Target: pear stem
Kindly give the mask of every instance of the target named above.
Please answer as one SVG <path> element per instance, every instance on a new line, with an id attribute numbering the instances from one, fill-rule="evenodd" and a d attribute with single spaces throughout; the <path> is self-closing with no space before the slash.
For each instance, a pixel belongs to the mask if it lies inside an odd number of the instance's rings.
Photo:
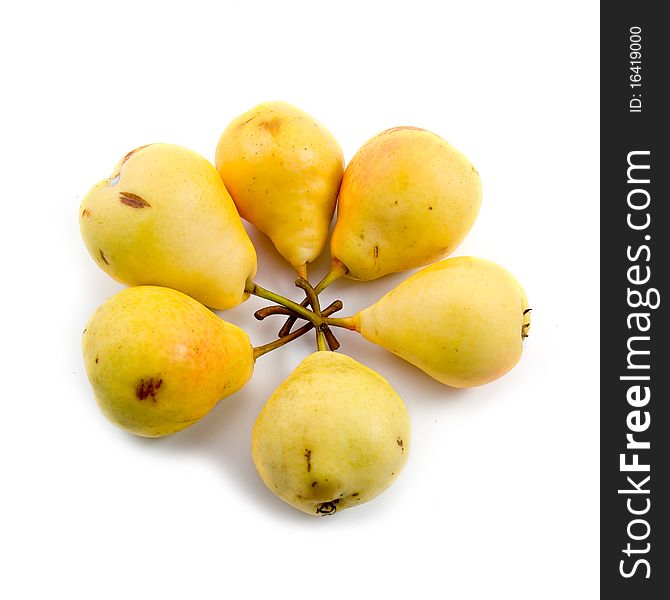
<path id="1" fill-rule="evenodd" d="M 322 331 L 324 335 L 329 348 L 331 351 L 335 351 L 340 348 L 340 343 L 332 332 L 329 326 L 324 323 L 320 326 L 320 330 Z"/>
<path id="2" fill-rule="evenodd" d="M 253 353 L 254 361 L 259 357 L 280 347 L 285 345 L 303 335 L 311 330 L 313 326 L 312 322 L 308 322 L 287 336 L 275 340 L 269 343 L 253 348 Z M 328 327 L 324 325 L 320 326 L 325 329 L 324 335 L 329 347 L 333 350 L 339 349 L 339 344 Z M 336 300 L 321 312 L 322 317 L 326 317 L 342 309 L 343 306 L 341 300 Z M 268 309 L 276 309 L 271 314 L 294 314 L 283 307 L 265 307 Z M 256 315 L 264 309 L 255 313 Z M 329 333 L 332 339 L 329 339 Z"/>
<path id="3" fill-rule="evenodd" d="M 348 273 L 348 269 L 338 258 L 333 258 L 331 269 L 315 287 L 314 289 L 317 295 L 321 293 L 325 289 L 334 282 Z"/>
<path id="4" fill-rule="evenodd" d="M 304 279 L 308 279 L 307 264 L 308 263 L 304 263 L 304 264 L 294 267 L 294 269 L 298 275 L 300 277 Z"/>
<path id="5" fill-rule="evenodd" d="M 329 349 L 323 331 L 316 329 L 317 351 L 329 351 Z M 283 337 L 278 339 L 284 339 Z"/>
<path id="6" fill-rule="evenodd" d="M 304 319 L 310 322 L 317 328 L 324 322 L 322 316 L 281 295 L 266 289 L 252 281 L 247 281 L 245 285 L 245 292 L 265 299 L 288 308 Z"/>
<path id="7" fill-rule="evenodd" d="M 326 325 L 344 328 L 354 331 L 356 330 L 355 323 L 355 316 L 350 316 L 348 317 L 327 317 L 323 319 Z"/>
<path id="8" fill-rule="evenodd" d="M 321 316 L 320 304 L 316 293 L 314 289 L 308 281 L 302 277 L 298 277 L 295 282 L 295 285 L 305 291 L 308 300 L 314 312 Z M 317 349 L 320 351 L 328 351 L 328 345 L 322 327 L 324 326 L 315 327 L 316 331 L 316 335 Z"/>
<path id="9" fill-rule="evenodd" d="M 330 270 L 317 285 L 313 288 L 316 294 L 319 294 L 331 284 L 338 279 L 345 275 L 348 271 L 347 267 L 340 261 L 336 258 L 332 258 L 332 266 Z M 289 317 L 278 333 L 278 337 L 283 337 L 289 334 L 293 326 L 297 319 L 295 315 Z M 310 302 L 308 297 L 300 305 L 306 308 Z"/>
<path id="10" fill-rule="evenodd" d="M 253 348 L 253 358 L 255 362 L 259 356 L 261 356 L 287 344 L 308 332 L 313 327 L 312 323 L 309 322 L 298 329 L 297 329 L 287 336 L 275 340 L 266 344 Z"/>
<path id="11" fill-rule="evenodd" d="M 257 320 L 261 321 L 269 316 L 276 315 L 292 316 L 294 313 L 288 309 L 282 306 L 275 305 L 273 306 L 268 306 L 260 309 L 255 312 L 254 316 Z"/>
<path id="12" fill-rule="evenodd" d="M 282 306 L 275 305 L 265 307 L 258 310 L 254 313 L 254 317 L 258 320 L 261 321 L 270 316 L 277 315 L 291 316 L 295 314 L 289 309 Z M 321 317 L 327 317 L 337 312 L 343 308 L 343 303 L 339 300 L 335 300 L 327 307 L 321 311 Z"/>

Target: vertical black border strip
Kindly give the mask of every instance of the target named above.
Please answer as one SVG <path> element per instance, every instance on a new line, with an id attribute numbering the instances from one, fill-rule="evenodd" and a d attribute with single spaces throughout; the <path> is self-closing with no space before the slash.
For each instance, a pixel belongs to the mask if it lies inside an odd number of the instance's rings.
<path id="1" fill-rule="evenodd" d="M 666 310 L 670 297 L 667 282 L 670 269 L 670 222 L 667 217 L 670 168 L 670 101 L 667 90 L 670 85 L 670 28 L 660 14 L 664 3 L 640 0 L 627 2 L 601 2 L 601 353 L 601 548 L 600 577 L 602 598 L 640 600 L 670 598 L 670 563 L 668 523 L 670 504 L 670 402 L 666 381 L 670 372 L 670 336 Z M 633 306 L 641 302 L 651 306 Z"/>

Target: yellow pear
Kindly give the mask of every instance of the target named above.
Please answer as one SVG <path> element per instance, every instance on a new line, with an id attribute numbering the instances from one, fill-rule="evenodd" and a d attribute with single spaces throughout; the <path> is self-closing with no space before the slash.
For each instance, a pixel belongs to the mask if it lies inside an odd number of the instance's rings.
<path id="1" fill-rule="evenodd" d="M 141 436 L 158 437 L 171 434 L 192 425 L 210 411 L 219 400 L 238 391 L 251 376 L 254 362 L 253 350 L 246 332 L 234 325 L 223 321 L 197 301 L 178 291 L 158 286 L 138 286 L 121 291 L 100 306 L 89 321 L 83 335 L 83 352 L 86 370 L 100 408 L 110 420 L 125 430 Z"/>
<path id="2" fill-rule="evenodd" d="M 527 337 L 530 325 L 530 315 L 526 295 L 521 286 L 509 272 L 491 261 L 472 257 L 458 257 L 442 261 L 421 270 L 390 291 L 373 305 L 363 310 L 353 317 L 331 320 L 335 323 L 358 331 L 368 340 L 385 348 L 416 366 L 438 381 L 453 387 L 464 388 L 486 384 L 502 376 L 516 365 L 521 356 L 523 339 Z"/>
<path id="3" fill-rule="evenodd" d="M 285 102 L 266 102 L 233 119 L 221 136 L 216 151 L 216 166 L 242 217 L 269 236 L 279 253 L 304 277 L 307 264 L 319 256 L 327 239 L 344 167 L 342 151 L 334 137 L 326 128 L 305 112 Z"/>
<path id="4" fill-rule="evenodd" d="M 387 381 L 379 374 L 345 355 L 320 350 L 308 356 L 273 393 L 259 414 L 253 429 L 252 444 L 253 459 L 261 478 L 271 491 L 293 507 L 312 515 L 327 515 L 369 501 L 384 491 L 397 478 L 407 459 L 410 437 L 410 423 L 405 405 Z"/>
<path id="5" fill-rule="evenodd" d="M 481 185 L 479 175 L 464 155 L 434 133 L 413 127 L 396 127 L 378 134 L 361 147 L 346 169 L 339 194 L 337 219 L 330 243 L 331 255 L 336 266 L 343 265 L 348 277 L 360 280 L 372 280 L 387 274 L 415 268 L 435 262 L 453 252 L 470 230 L 479 212 L 481 201 Z"/>
<path id="6" fill-rule="evenodd" d="M 160 285 L 180 290 L 208 306 L 218 309 L 232 308 L 246 299 L 245 284 L 256 274 L 256 253 L 233 203 L 214 166 L 196 153 L 178 146 L 166 144 L 151 144 L 128 153 L 117 166 L 110 177 L 95 185 L 84 198 L 79 213 L 81 232 L 88 251 L 100 267 L 116 280 L 129 285 Z"/>

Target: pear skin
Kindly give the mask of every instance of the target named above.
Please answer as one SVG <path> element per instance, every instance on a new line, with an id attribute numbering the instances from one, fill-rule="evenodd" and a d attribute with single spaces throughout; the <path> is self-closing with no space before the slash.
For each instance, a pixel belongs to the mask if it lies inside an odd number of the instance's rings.
<path id="1" fill-rule="evenodd" d="M 148 437 L 161 437 L 181 430 L 196 422 L 211 410 L 221 399 L 238 391 L 251 376 L 254 362 L 251 344 L 245 332 L 235 325 L 225 322 L 197 301 L 175 290 L 153 286 L 138 286 L 121 291 L 100 306 L 87 324 L 83 336 L 83 353 L 86 370 L 101 411 L 116 425 L 136 435 Z"/>
<path id="2" fill-rule="evenodd" d="M 270 237 L 278 252 L 304 277 L 307 264 L 319 256 L 327 239 L 344 167 L 342 151 L 332 134 L 322 125 L 305 112 L 285 102 L 269 102 L 259 105 L 233 120 L 221 135 L 216 152 L 216 166 L 242 217 Z"/>
<path id="3" fill-rule="evenodd" d="M 331 256 L 346 267 L 348 277 L 360 280 L 372 280 L 388 274 L 416 268 L 435 262 L 453 252 L 470 230 L 479 212 L 481 201 L 481 186 L 479 174 L 464 155 L 434 133 L 414 127 L 396 127 L 380 133 L 362 146 L 346 168 L 339 195 L 337 219 L 330 243 Z"/>
<path id="4" fill-rule="evenodd" d="M 180 290 L 212 308 L 225 309 L 236 306 L 249 296 L 244 290 L 246 281 L 256 274 L 256 254 L 235 207 L 216 170 L 206 159 L 187 149 L 168 144 L 152 144 L 132 151 L 117 165 L 111 176 L 94 186 L 82 201 L 79 214 L 81 232 L 88 251 L 99 266 L 117 281 L 130 285 L 160 285 Z"/>
<path id="5" fill-rule="evenodd" d="M 383 347 L 423 370 L 434 379 L 452 387 L 465 388 L 486 384 L 502 376 L 515 366 L 521 357 L 523 339 L 528 335 L 530 320 L 526 295 L 521 286 L 509 272 L 491 261 L 472 257 L 458 257 L 444 260 L 421 270 L 390 291 L 377 302 L 354 316 L 355 329 L 370 341 Z"/>
<path id="6" fill-rule="evenodd" d="M 252 451 L 254 462 L 261 478 L 270 490 L 293 507 L 312 515 L 328 515 L 369 501 L 384 491 L 397 478 L 407 459 L 410 437 L 410 423 L 405 405 L 390 385 L 382 376 L 347 356 L 333 352 L 319 351 L 308 356 L 275 391 L 260 412 L 253 428 Z"/>

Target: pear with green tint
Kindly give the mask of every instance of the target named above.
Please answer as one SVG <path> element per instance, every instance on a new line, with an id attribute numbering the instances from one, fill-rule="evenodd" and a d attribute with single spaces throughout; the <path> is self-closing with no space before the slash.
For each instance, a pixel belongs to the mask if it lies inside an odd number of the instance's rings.
<path id="1" fill-rule="evenodd" d="M 253 429 L 252 442 L 253 459 L 260 476 L 269 489 L 291 506 L 312 515 L 328 515 L 372 500 L 390 486 L 404 467 L 408 455 L 410 438 L 410 421 L 405 405 L 390 385 L 382 376 L 346 355 L 319 350 L 307 357 L 273 393 L 259 414 Z"/>
<path id="2" fill-rule="evenodd" d="M 172 289 L 153 286 L 140 286 L 123 290 L 102 304 L 88 322 L 83 335 L 83 353 L 86 370 L 101 410 L 113 423 L 134 434 L 147 437 L 161 437 L 177 432 L 195 423 L 210 411 L 221 399 L 238 391 L 249 379 L 253 371 L 254 353 L 248 336 L 242 329 L 221 319 L 193 298 Z"/>
<path id="3" fill-rule="evenodd" d="M 82 201 L 79 214 L 81 232 L 88 251 L 99 266 L 117 281 L 130 285 L 160 285 L 180 290 L 212 308 L 225 309 L 238 305 L 249 296 L 245 286 L 256 274 L 256 254 L 232 200 L 213 165 L 194 152 L 171 144 L 152 144 L 129 152 L 115 168 L 110 176 L 94 186 Z"/>

